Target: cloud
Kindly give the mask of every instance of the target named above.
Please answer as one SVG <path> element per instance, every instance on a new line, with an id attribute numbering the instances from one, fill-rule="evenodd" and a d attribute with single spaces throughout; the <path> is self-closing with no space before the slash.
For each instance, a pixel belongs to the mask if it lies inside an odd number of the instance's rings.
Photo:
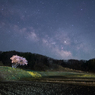
<path id="1" fill-rule="evenodd" d="M 34 40 L 34 42 L 38 42 L 39 41 L 39 37 L 36 32 L 36 30 L 32 27 L 28 27 L 26 33 L 27 31 L 27 39 L 28 39 L 33 42 Z"/>
<path id="2" fill-rule="evenodd" d="M 89 53 L 91 49 L 91 46 L 84 42 L 84 44 L 82 41 L 81 43 L 76 45 L 76 49 L 77 51 L 81 51 L 87 53 Z"/>
<path id="3" fill-rule="evenodd" d="M 60 58 L 65 59 L 75 58 L 71 55 L 73 54 L 69 51 L 61 50 L 58 48 L 54 48 L 53 51 L 55 55 L 56 53 L 57 58 L 58 58 L 62 59 Z"/>
<path id="4" fill-rule="evenodd" d="M 54 35 L 48 36 L 47 34 L 43 36 L 38 34 L 37 35 L 37 30 L 32 27 L 33 26 L 29 27 L 25 27 L 21 28 L 17 25 L 14 25 L 14 29 L 15 33 L 17 33 L 22 37 L 27 40 L 26 43 L 27 41 L 29 45 L 33 43 L 36 43 L 36 45 L 39 45 L 40 42 L 40 44 L 39 49 L 40 51 L 38 52 L 42 51 L 42 52 L 44 51 L 44 55 L 48 53 L 46 52 L 50 52 L 50 55 L 48 56 L 52 55 L 51 57 L 59 58 L 62 59 L 60 58 L 64 59 L 68 59 L 75 58 L 70 50 L 72 50 L 70 49 L 74 50 L 74 46 L 73 49 L 72 49 L 71 45 L 72 43 L 71 38 L 70 38 L 68 33 L 55 33 Z M 80 48 L 83 46 L 78 47 Z M 44 49 L 42 50 L 40 50 L 40 49 Z"/>
<path id="5" fill-rule="evenodd" d="M 51 47 L 55 46 L 56 42 L 49 40 L 51 39 L 42 38 L 42 44 L 45 46 L 51 48 L 49 47 L 53 48 Z"/>
<path id="6" fill-rule="evenodd" d="M 71 44 L 71 40 L 68 33 L 64 32 L 66 33 L 62 32 L 58 32 L 60 33 L 56 33 L 54 36 L 55 40 L 56 40 L 61 44 L 66 45 L 70 45 Z"/>
<path id="7" fill-rule="evenodd" d="M 35 42 L 39 41 L 39 37 L 38 37 L 36 32 L 34 28 L 32 27 L 25 27 L 21 28 L 17 25 L 14 25 L 13 28 L 14 33 L 18 34 L 20 37 L 25 38 L 25 39 L 30 41 Z"/>
<path id="8" fill-rule="evenodd" d="M 55 40 L 53 38 L 51 39 L 53 40 L 44 38 L 43 37 L 42 42 L 44 46 L 44 48 L 47 47 L 45 48 L 49 48 L 49 52 L 51 52 L 53 56 L 56 56 L 54 57 L 58 59 L 58 58 L 62 59 L 60 58 L 64 59 L 75 58 L 71 55 L 73 54 L 69 51 L 64 50 L 63 47 L 61 50 L 58 43 L 57 45 L 56 42 L 52 41 Z"/>
<path id="9" fill-rule="evenodd" d="M 49 44 L 47 40 L 43 38 L 42 40 L 43 44 L 48 45 Z"/>
<path id="10" fill-rule="evenodd" d="M 30 41 L 34 41 L 35 42 L 39 41 L 39 39 L 36 33 L 35 32 L 32 32 L 28 33 L 27 37 Z"/>

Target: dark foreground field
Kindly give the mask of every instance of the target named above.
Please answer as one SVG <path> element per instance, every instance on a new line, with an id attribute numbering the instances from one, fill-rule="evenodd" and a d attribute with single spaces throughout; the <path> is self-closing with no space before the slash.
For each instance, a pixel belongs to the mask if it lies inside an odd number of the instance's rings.
<path id="1" fill-rule="evenodd" d="M 95 74 L 84 72 L 80 72 L 74 71 L 76 72 L 66 71 L 61 71 L 63 72 L 57 71 L 46 71 L 41 72 L 37 71 L 30 71 L 24 70 L 17 68 L 13 68 L 6 66 L 0 66 L 0 95 L 95 95 Z"/>
<path id="2" fill-rule="evenodd" d="M 83 85 L 71 83 L 72 84 L 68 83 L 70 84 L 63 82 L 64 83 L 54 82 L 42 82 L 36 81 L 28 82 L 30 81 L 25 81 L 19 82 L 21 81 L 15 82 L 11 82 L 5 81 L 7 82 L 0 82 L 0 95 L 95 95 L 95 87 L 94 85 L 90 85 L 90 87 L 88 83 L 88 85 Z"/>

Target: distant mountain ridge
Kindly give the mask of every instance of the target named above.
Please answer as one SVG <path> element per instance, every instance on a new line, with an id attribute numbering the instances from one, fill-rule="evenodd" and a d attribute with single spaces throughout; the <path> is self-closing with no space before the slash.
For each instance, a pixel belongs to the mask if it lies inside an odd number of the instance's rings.
<path id="1" fill-rule="evenodd" d="M 0 60 L 3 64 L 5 66 L 11 66 L 12 64 L 10 58 L 11 57 L 14 55 L 18 55 L 26 58 L 28 62 L 28 65 L 26 66 L 18 66 L 19 68 L 26 69 L 41 71 L 51 70 L 64 71 L 64 68 L 71 68 L 69 69 L 68 70 L 72 69 L 86 71 L 95 72 L 95 58 L 88 60 L 78 60 L 74 59 L 64 60 L 58 60 L 45 56 L 38 54 L 36 54 L 28 52 L 22 52 L 12 51 L 8 51 L 4 52 L 0 51 Z"/>

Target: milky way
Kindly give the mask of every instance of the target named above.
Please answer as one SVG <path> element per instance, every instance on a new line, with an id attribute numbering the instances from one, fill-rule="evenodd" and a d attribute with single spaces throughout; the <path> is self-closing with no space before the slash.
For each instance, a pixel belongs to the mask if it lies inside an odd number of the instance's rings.
<path id="1" fill-rule="evenodd" d="M 24 52 L 28 52 L 41 54 L 50 57 L 57 59 L 86 59 L 95 58 L 95 8 L 95 0 L 0 0 L 0 51 L 9 51 L 14 50 Z"/>

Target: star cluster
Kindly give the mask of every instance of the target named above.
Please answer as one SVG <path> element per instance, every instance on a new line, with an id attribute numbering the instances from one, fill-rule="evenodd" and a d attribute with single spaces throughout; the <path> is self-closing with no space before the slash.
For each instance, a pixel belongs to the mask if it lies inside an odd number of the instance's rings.
<path id="1" fill-rule="evenodd" d="M 95 56 L 95 41 L 94 43 L 95 37 L 95 11 L 94 13 L 95 5 L 94 6 L 95 2 L 94 0 L 17 0 L 0 0 L 0 51 L 5 51 L 14 50 L 23 52 L 27 52 L 36 53 L 48 56 L 57 59 L 87 59 L 94 58 Z"/>

